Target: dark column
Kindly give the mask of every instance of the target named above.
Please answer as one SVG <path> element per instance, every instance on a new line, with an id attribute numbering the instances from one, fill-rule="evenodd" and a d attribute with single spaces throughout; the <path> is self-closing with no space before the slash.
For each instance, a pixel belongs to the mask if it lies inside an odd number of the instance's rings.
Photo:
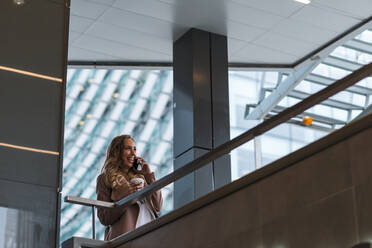
<path id="1" fill-rule="evenodd" d="M 198 157 L 230 139 L 228 85 L 227 37 L 195 29 L 191 29 L 175 42 L 173 51 L 174 79 L 174 169 L 178 169 Z M 182 205 L 211 191 L 215 188 L 230 182 L 231 178 L 230 160 L 229 156 L 225 156 L 204 167 L 176 182 L 174 186 L 174 198 L 175 208 Z"/>
<path id="2" fill-rule="evenodd" d="M 6 238 L 13 245 L 17 247 L 58 247 L 59 229 L 59 205 L 60 199 L 63 135 L 65 79 L 67 60 L 68 31 L 69 15 L 69 0 L 1 0 L 0 5 L 0 127 L 0 208 L 7 222 L 1 226 L 15 226 L 12 230 L 16 234 L 7 232 Z"/>

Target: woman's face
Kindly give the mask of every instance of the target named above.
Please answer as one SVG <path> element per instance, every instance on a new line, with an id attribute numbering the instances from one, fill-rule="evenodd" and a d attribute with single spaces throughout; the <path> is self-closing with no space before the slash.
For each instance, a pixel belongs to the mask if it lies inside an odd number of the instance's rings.
<path id="1" fill-rule="evenodd" d="M 125 166 L 130 168 L 131 167 L 133 166 L 133 163 L 136 156 L 136 149 L 135 142 L 131 139 L 129 138 L 124 141 L 124 149 L 122 155 L 122 159 L 124 163 Z"/>

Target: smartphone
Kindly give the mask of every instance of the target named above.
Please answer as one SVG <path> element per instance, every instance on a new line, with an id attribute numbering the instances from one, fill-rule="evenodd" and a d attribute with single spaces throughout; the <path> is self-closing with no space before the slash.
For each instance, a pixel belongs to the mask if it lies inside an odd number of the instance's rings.
<path id="1" fill-rule="evenodd" d="M 139 162 L 138 158 L 135 158 L 133 164 L 133 168 L 137 170 L 141 170 L 141 164 Z"/>

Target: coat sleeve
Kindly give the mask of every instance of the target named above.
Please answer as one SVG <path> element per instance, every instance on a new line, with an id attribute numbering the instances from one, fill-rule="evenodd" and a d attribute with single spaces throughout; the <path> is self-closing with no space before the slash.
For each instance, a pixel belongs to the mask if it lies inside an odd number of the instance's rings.
<path id="1" fill-rule="evenodd" d="M 121 216 L 126 210 L 126 209 L 121 207 L 117 207 L 113 209 L 105 208 L 97 208 L 97 214 L 100 221 L 102 225 L 106 226 L 114 224 Z M 101 175 L 98 176 L 97 181 L 96 191 L 97 195 L 97 200 L 103 201 L 112 202 L 111 197 L 111 189 L 105 185 L 104 181 L 104 177 L 102 173 Z"/>
<path id="2" fill-rule="evenodd" d="M 160 212 L 161 208 L 162 208 L 163 200 L 161 190 L 159 190 L 151 194 L 148 200 L 151 200 L 152 204 L 154 207 L 156 212 Z M 152 173 L 145 175 L 144 174 L 147 183 L 148 185 L 156 181 L 155 176 L 153 171 Z"/>

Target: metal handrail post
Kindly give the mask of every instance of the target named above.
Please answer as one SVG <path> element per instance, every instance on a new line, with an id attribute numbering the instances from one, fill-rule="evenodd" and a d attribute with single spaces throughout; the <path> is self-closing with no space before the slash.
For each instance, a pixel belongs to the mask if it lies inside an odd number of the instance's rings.
<path id="1" fill-rule="evenodd" d="M 92 208 L 92 239 L 96 239 L 95 223 L 95 206 L 90 207 Z"/>

